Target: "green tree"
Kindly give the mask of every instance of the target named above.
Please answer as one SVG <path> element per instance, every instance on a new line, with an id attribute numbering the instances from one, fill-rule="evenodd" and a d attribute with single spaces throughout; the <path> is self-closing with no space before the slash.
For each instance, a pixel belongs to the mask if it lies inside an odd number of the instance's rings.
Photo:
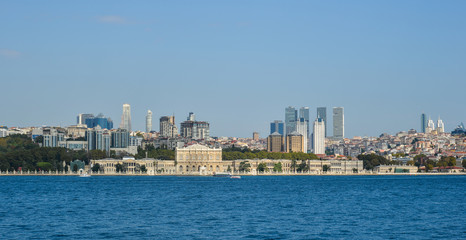
<path id="1" fill-rule="evenodd" d="M 274 165 L 273 171 L 276 172 L 282 172 L 282 163 L 280 162 L 276 163 Z"/>
<path id="2" fill-rule="evenodd" d="M 37 165 L 38 170 L 41 170 L 48 171 L 52 169 L 52 164 L 48 162 L 38 162 Z"/>
<path id="3" fill-rule="evenodd" d="M 323 172 L 326 172 L 330 170 L 330 167 L 327 165 L 323 165 L 322 170 L 323 168 Z"/>
<path id="4" fill-rule="evenodd" d="M 91 170 L 93 171 L 91 172 L 99 172 L 101 169 L 101 167 L 99 163 L 95 163 L 97 164 L 94 164 Z"/>
<path id="5" fill-rule="evenodd" d="M 140 171 L 143 173 L 147 173 L 147 169 L 145 165 L 143 165 L 140 167 Z"/>
<path id="6" fill-rule="evenodd" d="M 300 172 L 304 172 L 309 171 L 309 167 L 306 161 L 304 160 L 302 160 L 300 164 L 299 163 L 297 171 Z"/>
<path id="7" fill-rule="evenodd" d="M 466 159 L 464 159 L 463 158 L 462 163 L 463 168 L 466 168 Z"/>
<path id="8" fill-rule="evenodd" d="M 265 163 L 259 163 L 258 168 L 257 166 L 257 171 L 260 172 L 266 172 L 268 171 L 267 164 Z"/>
<path id="9" fill-rule="evenodd" d="M 244 172 L 250 172 L 250 170 L 251 166 L 249 162 L 245 161 L 241 162 L 240 161 L 239 170 L 239 171 Z"/>

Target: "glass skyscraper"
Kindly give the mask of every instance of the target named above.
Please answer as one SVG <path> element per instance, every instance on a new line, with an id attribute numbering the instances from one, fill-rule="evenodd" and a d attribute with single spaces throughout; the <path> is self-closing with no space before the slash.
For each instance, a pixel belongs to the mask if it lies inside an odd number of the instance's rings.
<path id="1" fill-rule="evenodd" d="M 130 105 L 128 104 L 123 104 L 123 111 L 121 119 L 120 128 L 128 130 L 128 132 L 131 132 L 131 112 Z"/>
<path id="2" fill-rule="evenodd" d="M 327 122 L 326 111 L 326 107 L 318 107 L 317 110 L 317 118 L 319 118 L 323 120 L 325 129 L 325 137 L 327 137 Z"/>
<path id="3" fill-rule="evenodd" d="M 297 110 L 293 107 L 290 106 L 285 109 L 285 119 L 286 135 L 289 135 L 291 132 L 296 131 L 296 122 L 298 118 Z"/>
<path id="4" fill-rule="evenodd" d="M 422 113 L 421 116 L 421 131 L 422 133 L 426 133 L 427 123 L 427 121 L 426 114 Z"/>
<path id="5" fill-rule="evenodd" d="M 299 118 L 298 118 L 301 122 L 301 118 L 302 120 L 303 118 L 306 123 L 307 128 L 307 132 L 304 134 L 307 134 L 307 139 L 309 136 L 309 131 L 310 133 L 309 124 L 309 107 L 301 107 L 299 110 Z"/>
<path id="6" fill-rule="evenodd" d="M 336 138 L 340 139 L 344 138 L 344 111 L 343 107 L 334 107 L 333 110 L 333 137 Z"/>
<path id="7" fill-rule="evenodd" d="M 279 120 L 275 120 L 275 121 L 270 123 L 270 134 L 274 134 L 272 133 L 277 132 L 283 136 L 284 134 L 284 125 L 283 121 Z"/>

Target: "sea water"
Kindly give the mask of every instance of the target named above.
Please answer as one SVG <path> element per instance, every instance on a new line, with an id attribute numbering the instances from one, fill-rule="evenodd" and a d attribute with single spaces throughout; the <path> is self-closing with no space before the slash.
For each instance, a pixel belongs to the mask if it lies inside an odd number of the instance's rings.
<path id="1" fill-rule="evenodd" d="M 84 178 L 73 176 L 0 176 L 0 239 L 335 239 L 466 239 L 466 176 L 404 176 L 247 176 L 237 179 L 207 177 L 95 176 Z"/>

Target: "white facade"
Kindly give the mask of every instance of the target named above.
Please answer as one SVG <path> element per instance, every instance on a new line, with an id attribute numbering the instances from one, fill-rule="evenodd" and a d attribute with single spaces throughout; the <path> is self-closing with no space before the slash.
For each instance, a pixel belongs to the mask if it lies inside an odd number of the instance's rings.
<path id="1" fill-rule="evenodd" d="M 437 122 L 437 132 L 439 133 L 443 133 L 444 131 L 444 125 L 443 121 L 439 118 Z"/>
<path id="2" fill-rule="evenodd" d="M 322 118 L 318 118 L 314 121 L 313 132 L 313 150 L 314 154 L 325 154 L 325 123 L 323 119 Z"/>
<path id="3" fill-rule="evenodd" d="M 121 119 L 120 128 L 128 130 L 128 132 L 131 132 L 131 112 L 130 105 L 128 104 L 123 104 L 123 111 Z"/>
<path id="4" fill-rule="evenodd" d="M 304 147 L 303 148 L 303 152 L 307 153 L 309 144 L 308 141 L 308 135 L 307 122 L 305 121 L 297 121 L 296 124 L 296 132 L 297 132 L 303 136 Z"/>
<path id="5" fill-rule="evenodd" d="M 150 133 L 148 132 L 152 131 L 152 114 L 151 110 L 148 110 L 146 118 L 146 133 Z"/>

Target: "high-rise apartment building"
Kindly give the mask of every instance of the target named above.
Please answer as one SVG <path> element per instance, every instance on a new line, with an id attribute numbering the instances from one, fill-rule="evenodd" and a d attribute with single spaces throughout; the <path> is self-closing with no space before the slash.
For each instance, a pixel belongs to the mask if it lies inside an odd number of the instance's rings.
<path id="1" fill-rule="evenodd" d="M 318 118 L 314 121 L 313 132 L 313 150 L 314 154 L 325 154 L 325 123 L 323 119 L 322 118 Z"/>
<path id="2" fill-rule="evenodd" d="M 160 119 L 160 136 L 163 137 L 176 137 L 178 134 L 178 129 L 175 124 L 175 117 L 173 116 L 162 116 Z"/>
<path id="3" fill-rule="evenodd" d="M 107 155 L 110 151 L 111 143 L 111 136 L 108 130 L 106 130 L 102 129 L 99 125 L 94 128 L 87 130 L 86 133 L 87 144 L 88 150 L 103 150 L 107 152 Z"/>
<path id="4" fill-rule="evenodd" d="M 195 117 L 194 113 L 190 112 L 188 118 L 187 116 L 187 121 L 182 122 L 180 125 L 180 134 L 182 137 L 194 139 L 209 139 L 210 137 L 210 125 L 208 122 L 202 121 L 195 121 Z"/>
<path id="5" fill-rule="evenodd" d="M 317 118 L 321 118 L 323 120 L 325 128 L 325 137 L 327 137 L 327 114 L 326 107 L 318 107 L 317 110 Z"/>
<path id="6" fill-rule="evenodd" d="M 284 139 L 283 135 L 282 135 L 277 132 L 273 132 L 275 133 L 270 134 L 267 139 L 267 151 L 270 152 L 283 152 L 284 150 Z"/>
<path id="7" fill-rule="evenodd" d="M 152 114 L 151 110 L 148 110 L 146 117 L 146 133 L 148 133 L 152 131 Z"/>
<path id="8" fill-rule="evenodd" d="M 129 104 L 123 104 L 123 111 L 121 119 L 120 128 L 121 129 L 125 129 L 129 131 L 127 132 L 131 132 L 131 109 Z"/>
<path id="9" fill-rule="evenodd" d="M 284 134 L 284 125 L 283 121 L 279 120 L 275 120 L 275 121 L 270 123 L 270 134 L 274 134 L 272 133 L 277 132 L 283 136 Z"/>
<path id="10" fill-rule="evenodd" d="M 77 117 L 77 124 L 80 125 L 85 125 L 86 123 L 86 119 L 93 118 L 94 118 L 94 115 L 92 114 L 79 114 Z"/>
<path id="11" fill-rule="evenodd" d="M 435 124 L 433 120 L 429 117 L 426 130 L 426 133 L 429 134 L 433 131 L 435 130 Z"/>
<path id="12" fill-rule="evenodd" d="M 422 133 L 426 133 L 427 124 L 427 120 L 426 115 L 427 114 L 423 113 L 421 115 L 421 131 Z"/>
<path id="13" fill-rule="evenodd" d="M 294 107 L 293 107 L 290 106 L 285 109 L 285 119 L 286 135 L 290 134 L 291 132 L 296 131 L 296 122 L 298 118 L 297 111 Z"/>
<path id="14" fill-rule="evenodd" d="M 439 118 L 441 117 L 439 117 L 437 123 L 437 133 L 444 133 L 445 129 L 443 121 Z"/>
<path id="15" fill-rule="evenodd" d="M 124 129 L 118 129 L 116 130 L 111 132 L 111 140 L 112 138 L 111 144 L 112 148 L 126 148 L 129 146 L 130 140 L 130 134 L 128 130 Z"/>
<path id="16" fill-rule="evenodd" d="M 342 107 L 334 107 L 333 110 L 333 137 L 339 139 L 343 139 L 344 137 L 344 108 Z"/>

